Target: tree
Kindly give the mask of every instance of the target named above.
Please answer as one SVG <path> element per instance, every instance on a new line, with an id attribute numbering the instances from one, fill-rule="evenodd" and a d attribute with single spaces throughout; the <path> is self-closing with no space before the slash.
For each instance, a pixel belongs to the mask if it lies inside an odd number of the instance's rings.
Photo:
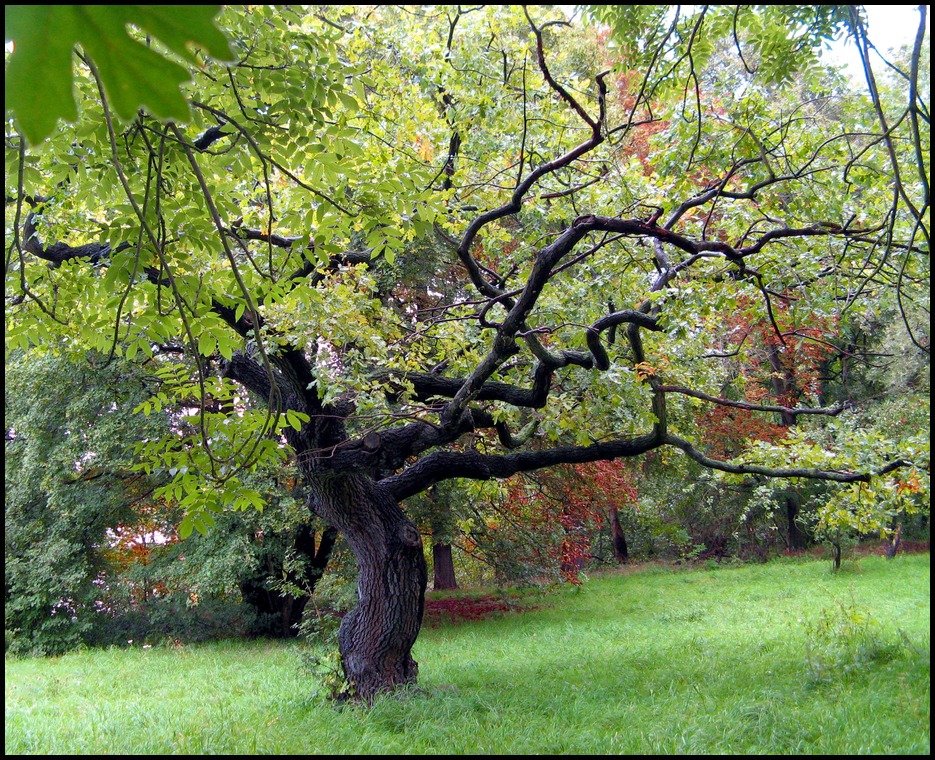
<path id="1" fill-rule="evenodd" d="M 426 526 L 431 539 L 433 578 L 433 590 L 450 590 L 458 587 L 455 571 L 452 550 L 452 542 L 456 534 L 456 524 L 465 504 L 471 497 L 453 481 L 444 481 L 409 499 L 407 503 L 407 511 L 418 526 Z"/>
<path id="2" fill-rule="evenodd" d="M 898 444 L 854 469 L 839 469 L 832 455 L 803 467 L 794 461 L 804 442 L 782 447 L 783 460 L 717 459 L 691 438 L 693 405 L 729 403 L 718 394 L 722 369 L 710 356 L 724 318 L 744 300 L 770 323 L 777 299 L 793 296 L 799 310 L 845 318 L 888 293 L 900 305 L 927 302 L 926 100 L 918 90 L 922 38 L 913 53 L 903 117 L 893 120 L 874 85 L 870 105 L 843 91 L 801 96 L 789 82 L 813 82 L 820 44 L 846 27 L 867 46 L 862 19 L 839 6 L 600 6 L 593 13 L 612 28 L 578 26 L 554 9 L 505 7 L 252 7 L 224 9 L 217 21 L 232 43 L 234 62 L 223 66 L 139 21 L 131 39 L 183 52 L 191 66 L 189 125 L 117 109 L 103 64 L 83 35 L 75 34 L 77 118 L 46 143 L 30 146 L 7 121 L 7 346 L 61 350 L 92 349 L 156 363 L 162 384 L 142 412 L 192 398 L 199 406 L 195 432 L 148 441 L 137 452 L 146 470 L 166 469 L 173 479 L 159 493 L 187 510 L 179 532 L 207 531 L 217 510 L 261 505 L 243 472 L 291 452 L 309 494 L 308 508 L 345 537 L 359 564 L 358 606 L 343 618 L 338 639 L 346 675 L 362 700 L 417 678 L 411 649 L 420 628 L 427 574 L 420 533 L 399 503 L 450 478 L 497 479 L 554 466 L 635 457 L 664 447 L 726 473 L 864 484 L 906 465 Z M 768 415 L 802 413 L 771 399 L 743 410 Z M 737 63 L 727 74 L 714 50 L 725 46 Z M 927 338 L 914 328 L 908 338 L 927 357 Z M 844 406 L 808 409 L 826 417 Z M 252 409 L 244 392 L 266 404 Z M 18 57 L 29 40 L 14 39 Z"/>
<path id="3" fill-rule="evenodd" d="M 125 521 L 138 521 L 140 513 L 152 505 L 152 493 L 158 482 L 132 469 L 131 446 L 140 437 L 165 435 L 166 419 L 155 414 L 145 419 L 131 413 L 132 407 L 150 395 L 143 374 L 120 360 L 107 366 L 87 360 L 73 363 L 53 356 L 7 356 L 5 384 L 5 649 L 16 652 L 60 653 L 82 642 L 94 626 L 102 593 L 99 585 L 107 575 L 107 532 Z"/>
<path id="4" fill-rule="evenodd" d="M 150 397 L 152 380 L 141 367 L 119 359 L 107 364 L 101 356 L 65 357 L 16 353 L 7 358 L 5 392 L 5 591 L 6 649 L 57 654 L 85 642 L 120 643 L 158 634 L 143 629 L 155 619 L 163 620 L 162 633 L 184 640 L 188 632 L 215 637 L 223 628 L 220 621 L 241 616 L 254 632 L 290 636 L 334 546 L 334 530 L 314 533 L 293 468 L 250 474 L 255 488 L 263 493 L 270 508 L 264 513 L 221 516 L 217 529 L 187 542 L 178 542 L 179 510 L 152 495 L 167 474 L 152 477 L 133 470 L 132 445 L 148 437 L 159 438 L 185 422 L 182 413 L 137 415 L 131 410 Z M 276 581 L 302 590 L 299 596 L 282 592 Z M 208 608 L 220 624 L 195 619 Z M 189 610 L 192 595 L 199 601 L 200 610 Z M 248 605 L 246 615 L 237 609 L 241 599 Z"/>

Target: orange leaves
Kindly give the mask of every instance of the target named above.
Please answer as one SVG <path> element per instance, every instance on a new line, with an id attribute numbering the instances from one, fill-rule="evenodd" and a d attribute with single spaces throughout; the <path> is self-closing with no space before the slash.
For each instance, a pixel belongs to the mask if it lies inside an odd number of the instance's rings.
<path id="1" fill-rule="evenodd" d="M 761 414 L 722 406 L 714 406 L 701 417 L 699 424 L 705 431 L 705 440 L 714 456 L 724 459 L 728 459 L 740 454 L 746 441 L 761 441 L 774 444 L 785 435 L 786 429 L 779 425 L 771 422 Z"/>
<path id="2" fill-rule="evenodd" d="M 634 366 L 638 379 L 643 382 L 649 379 L 663 374 L 670 368 L 671 364 L 665 357 L 660 357 L 654 365 L 647 362 L 640 362 Z"/>
<path id="3" fill-rule="evenodd" d="M 432 161 L 435 152 L 435 148 L 432 142 L 427 136 L 418 133 L 414 144 L 417 152 L 421 160 L 428 162 Z"/>
<path id="4" fill-rule="evenodd" d="M 618 507 L 637 502 L 637 492 L 630 471 L 625 463 L 620 461 L 599 461 L 572 465 L 565 465 L 511 479 L 509 486 L 511 495 L 509 502 L 512 507 L 523 511 L 524 523 L 542 534 L 547 556 L 557 565 L 563 578 L 572 583 L 579 583 L 578 573 L 590 558 L 592 536 L 603 527 L 605 516 L 611 506 Z"/>
<path id="5" fill-rule="evenodd" d="M 905 495 L 918 493 L 923 489 L 917 475 L 912 474 L 904 480 L 897 480 L 897 493 L 900 495 Z"/>
<path id="6" fill-rule="evenodd" d="M 640 362 L 635 367 L 639 381 L 645 381 L 651 377 L 655 377 L 658 370 L 647 362 Z"/>

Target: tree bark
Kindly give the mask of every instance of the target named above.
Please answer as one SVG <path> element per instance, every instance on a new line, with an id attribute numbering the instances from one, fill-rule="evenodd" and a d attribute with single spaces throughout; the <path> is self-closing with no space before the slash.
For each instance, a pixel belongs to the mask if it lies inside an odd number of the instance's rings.
<path id="1" fill-rule="evenodd" d="M 341 532 L 356 557 L 359 573 L 357 606 L 344 617 L 338 633 L 340 651 L 345 675 L 353 689 L 354 696 L 368 703 L 378 694 L 416 681 L 418 666 L 410 654 L 422 622 L 427 576 L 427 570 L 420 533 L 387 490 L 361 474 L 318 474 L 308 478 L 310 489 L 310 505 L 318 514 Z"/>
<path id="2" fill-rule="evenodd" d="M 836 572 L 840 569 L 842 557 L 842 548 L 840 542 L 831 542 L 832 552 L 832 559 L 833 571 Z"/>
<path id="3" fill-rule="evenodd" d="M 618 510 L 616 506 L 611 507 L 610 521 L 612 529 L 612 536 L 614 555 L 618 563 L 625 564 L 628 562 L 628 549 L 624 532 L 620 523 Z"/>
<path id="4" fill-rule="evenodd" d="M 807 538 L 799 526 L 797 519 L 800 509 L 798 494 L 788 493 L 783 498 L 783 504 L 787 527 L 787 549 L 791 551 L 806 549 L 807 544 Z"/>
<path id="5" fill-rule="evenodd" d="M 434 590 L 449 590 L 458 588 L 455 575 L 453 561 L 451 544 L 445 543 L 436 543 L 432 545 L 434 574 L 433 585 Z"/>
<path id="6" fill-rule="evenodd" d="M 891 538 L 887 541 L 885 549 L 885 556 L 889 559 L 893 559 L 897 554 L 901 541 L 902 524 L 898 523 Z"/>

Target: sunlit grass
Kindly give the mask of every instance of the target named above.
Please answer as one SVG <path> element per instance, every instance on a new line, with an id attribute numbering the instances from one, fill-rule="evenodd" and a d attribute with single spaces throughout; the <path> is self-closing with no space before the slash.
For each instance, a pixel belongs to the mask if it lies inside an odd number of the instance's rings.
<path id="1" fill-rule="evenodd" d="M 414 653 L 421 666 L 420 688 L 404 695 L 379 699 L 373 708 L 338 707 L 310 695 L 315 689 L 300 668 L 295 644 L 248 642 L 169 649 L 91 651 L 46 660 L 6 661 L 6 753 L 341 754 L 388 753 L 647 753 L 920 754 L 929 752 L 929 558 L 927 554 L 884 559 L 870 556 L 831 575 L 828 562 L 776 561 L 766 565 L 673 572 L 656 569 L 596 577 L 584 585 L 535 600 L 537 609 L 488 620 L 424 629 Z"/>

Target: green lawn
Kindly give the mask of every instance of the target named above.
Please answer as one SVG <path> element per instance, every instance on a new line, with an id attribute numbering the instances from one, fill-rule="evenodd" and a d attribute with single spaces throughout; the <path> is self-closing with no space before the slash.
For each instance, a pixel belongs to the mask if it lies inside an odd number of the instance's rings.
<path id="1" fill-rule="evenodd" d="M 191 647 L 89 651 L 53 659 L 6 660 L 6 753 L 282 754 L 453 753 L 637 753 L 928 754 L 930 749 L 929 554 L 885 559 L 873 556 L 849 563 L 835 576 L 828 561 L 777 560 L 768 564 L 678 571 L 656 568 L 597 576 L 582 586 L 534 599 L 535 609 L 488 620 L 425 628 L 416 646 L 421 688 L 407 695 L 381 699 L 370 709 L 337 706 L 309 695 L 315 688 L 299 667 L 298 644 L 239 642 Z"/>

